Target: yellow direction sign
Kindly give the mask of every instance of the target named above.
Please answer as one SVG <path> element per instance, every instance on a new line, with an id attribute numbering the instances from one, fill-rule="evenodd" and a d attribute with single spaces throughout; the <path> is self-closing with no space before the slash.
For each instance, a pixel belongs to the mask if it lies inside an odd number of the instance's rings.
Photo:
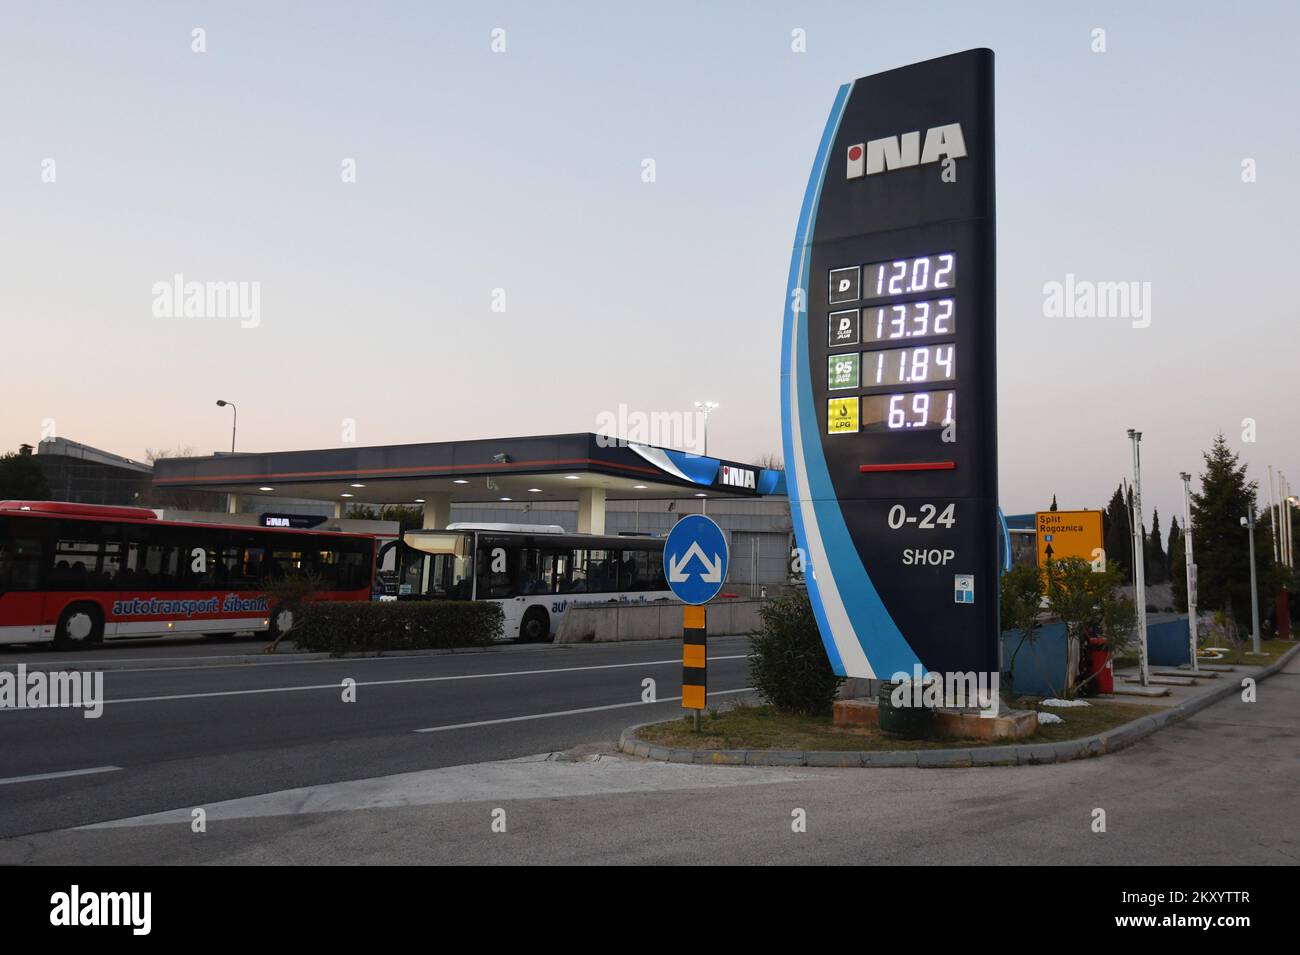
<path id="1" fill-rule="evenodd" d="M 1048 559 L 1058 561 L 1068 557 L 1077 557 L 1091 563 L 1102 556 L 1104 547 L 1101 511 L 1050 511 L 1036 513 L 1037 558 L 1039 567 L 1045 566 Z"/>

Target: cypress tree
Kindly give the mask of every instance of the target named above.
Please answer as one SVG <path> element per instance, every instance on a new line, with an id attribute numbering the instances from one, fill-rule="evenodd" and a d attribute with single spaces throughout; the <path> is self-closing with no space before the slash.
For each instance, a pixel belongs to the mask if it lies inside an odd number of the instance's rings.
<path id="1" fill-rule="evenodd" d="M 1162 544 L 1158 509 L 1153 509 L 1151 530 L 1147 545 L 1147 562 L 1146 567 L 1148 579 L 1154 583 L 1160 583 L 1167 580 L 1167 567 L 1166 556 Z"/>
<path id="2" fill-rule="evenodd" d="M 1129 513 L 1126 506 L 1122 484 L 1115 491 L 1106 509 L 1104 523 L 1104 545 L 1108 561 L 1116 561 L 1126 574 L 1132 573 L 1131 560 L 1132 550 Z"/>

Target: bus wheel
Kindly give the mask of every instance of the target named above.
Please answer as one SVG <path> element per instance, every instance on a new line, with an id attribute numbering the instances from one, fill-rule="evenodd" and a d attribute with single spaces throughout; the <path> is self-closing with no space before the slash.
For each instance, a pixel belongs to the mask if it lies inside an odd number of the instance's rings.
<path id="1" fill-rule="evenodd" d="M 55 647 L 62 650 L 95 645 L 102 643 L 104 629 L 102 615 L 98 607 L 89 603 L 77 603 L 65 609 L 58 622 L 55 633 L 54 642 Z"/>
<path id="2" fill-rule="evenodd" d="M 544 642 L 550 640 L 550 626 L 549 617 L 546 611 L 539 607 L 533 607 L 526 612 L 521 622 L 520 629 L 520 638 L 526 642 Z"/>

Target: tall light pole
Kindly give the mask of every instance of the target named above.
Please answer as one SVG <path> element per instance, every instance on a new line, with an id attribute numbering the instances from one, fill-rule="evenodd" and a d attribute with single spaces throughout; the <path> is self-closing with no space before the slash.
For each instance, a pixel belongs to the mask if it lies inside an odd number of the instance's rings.
<path id="1" fill-rule="evenodd" d="M 1282 518 L 1282 539 L 1284 546 L 1282 553 L 1282 559 L 1289 571 L 1294 565 L 1293 535 L 1290 514 L 1291 507 L 1297 505 L 1297 499 L 1291 494 L 1289 483 L 1279 471 L 1279 479 L 1281 488 L 1282 502 L 1280 509 Z"/>
<path id="2" fill-rule="evenodd" d="M 218 407 L 230 407 L 233 413 L 232 422 L 231 453 L 235 453 L 235 445 L 237 425 L 237 409 L 234 403 L 219 399 L 215 402 Z"/>
<path id="3" fill-rule="evenodd" d="M 1140 447 L 1141 432 L 1129 428 L 1127 433 L 1132 443 L 1134 473 L 1133 528 L 1134 594 L 1139 634 L 1139 648 L 1140 682 L 1143 687 L 1149 686 L 1149 668 L 1147 644 L 1144 559 L 1145 553 L 1142 518 L 1140 472 Z"/>
<path id="4" fill-rule="evenodd" d="M 703 453 L 706 457 L 708 453 L 707 441 L 708 431 L 708 420 L 710 413 L 719 407 L 718 403 L 711 401 L 695 401 L 694 404 L 696 410 L 703 414 Z"/>
<path id="5" fill-rule="evenodd" d="M 1285 544 L 1285 553 L 1284 560 L 1288 569 L 1292 568 L 1294 563 L 1293 542 L 1293 532 L 1290 514 L 1291 508 L 1297 504 L 1297 499 L 1290 494 L 1289 483 L 1285 487 L 1286 495 L 1282 507 L 1283 527 L 1282 531 Z"/>
<path id="6" fill-rule="evenodd" d="M 1267 465 L 1268 483 L 1268 503 L 1269 517 L 1272 528 L 1273 558 L 1275 562 L 1281 562 L 1284 549 L 1280 538 L 1281 530 L 1280 517 L 1281 509 L 1280 502 L 1275 505 L 1275 490 L 1273 470 L 1273 465 Z"/>
<path id="7" fill-rule="evenodd" d="M 1197 621 L 1196 570 L 1194 561 L 1193 534 L 1190 511 L 1190 486 L 1191 474 L 1182 471 L 1180 476 L 1184 484 L 1184 541 L 1189 633 L 1189 645 L 1191 657 L 1190 665 L 1193 672 L 1199 672 L 1197 653 L 1198 643 Z"/>
<path id="8" fill-rule="evenodd" d="M 1254 545 L 1255 513 L 1254 501 L 1249 504 L 1248 515 L 1241 518 L 1241 524 L 1248 529 L 1248 536 L 1251 598 L 1252 614 L 1252 654 L 1261 656 L 1259 613 L 1255 554 Z"/>

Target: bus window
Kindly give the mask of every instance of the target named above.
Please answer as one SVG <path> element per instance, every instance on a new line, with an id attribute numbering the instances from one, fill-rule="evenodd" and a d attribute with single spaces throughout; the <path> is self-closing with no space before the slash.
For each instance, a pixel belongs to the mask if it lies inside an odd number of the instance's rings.
<path id="1" fill-rule="evenodd" d="M 586 552 L 586 570 L 587 592 L 592 593 L 602 593 L 613 592 L 617 591 L 616 565 L 611 558 L 611 552 L 604 550 L 591 550 Z"/>
<path id="2" fill-rule="evenodd" d="M 122 558 L 123 554 L 121 541 L 116 540 L 106 540 L 103 544 L 103 550 L 99 575 L 103 589 L 115 589 L 120 586 L 120 577 L 122 569 Z"/>
<path id="3" fill-rule="evenodd" d="M 342 590 L 353 590 L 367 586 L 369 578 L 369 569 L 370 559 L 368 555 L 358 551 L 347 551 L 339 553 L 335 581 L 335 589 Z"/>
<path id="4" fill-rule="evenodd" d="M 651 567 L 650 553 L 642 550 L 623 550 L 619 572 L 619 590 L 627 592 L 647 591 L 654 588 L 654 573 Z"/>
<path id="5" fill-rule="evenodd" d="M 89 539 L 89 534 L 55 540 L 54 566 L 50 579 L 50 590 L 88 590 L 99 561 L 99 541 Z"/>
<path id="6" fill-rule="evenodd" d="M 173 587 L 177 581 L 179 549 L 173 546 L 158 544 L 149 544 L 145 550 L 145 569 L 149 586 L 161 589 Z"/>
<path id="7" fill-rule="evenodd" d="M 664 569 L 662 554 L 648 551 L 640 552 L 645 556 L 647 565 L 647 576 L 648 584 L 647 589 L 661 591 L 668 590 Z"/>
<path id="8" fill-rule="evenodd" d="M 15 538 L 9 539 L 0 534 L 0 592 L 13 591 L 33 591 L 39 589 L 39 578 L 41 549 L 39 540 Z"/>

